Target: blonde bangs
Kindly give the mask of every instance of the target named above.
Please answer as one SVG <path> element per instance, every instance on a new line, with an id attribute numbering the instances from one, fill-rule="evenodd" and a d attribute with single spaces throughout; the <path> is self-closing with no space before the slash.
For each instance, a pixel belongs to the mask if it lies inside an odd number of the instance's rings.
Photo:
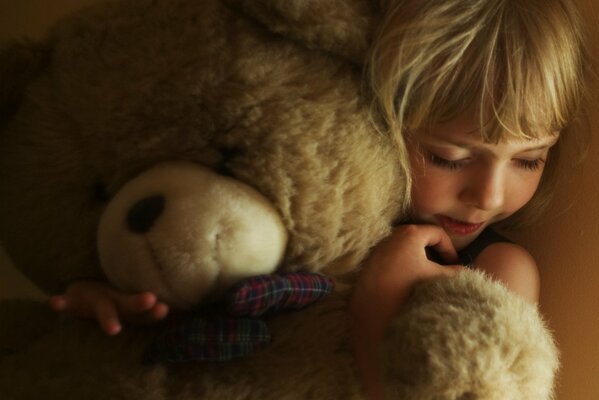
<path id="1" fill-rule="evenodd" d="M 399 1 L 390 6 L 372 51 L 369 69 L 372 89 L 377 100 L 376 109 L 389 128 L 398 133 L 412 132 L 428 124 L 450 120 L 474 109 L 479 110 L 481 131 L 484 139 L 491 142 L 512 139 L 532 139 L 558 133 L 572 120 L 581 96 L 582 69 L 580 52 L 581 34 L 575 9 L 566 2 L 556 1 L 481 0 L 472 2 L 466 7 L 461 0 L 440 2 L 430 1 Z"/>
<path id="2" fill-rule="evenodd" d="M 486 140 L 494 142 L 509 139 L 535 139 L 549 135 L 555 135 L 564 130 L 574 118 L 578 108 L 582 93 L 581 33 L 576 23 L 578 19 L 574 10 L 567 7 L 567 2 L 509 2 L 511 7 L 505 7 L 496 22 L 494 46 L 487 55 L 489 62 L 484 76 L 478 78 L 485 82 L 485 88 L 479 100 L 483 110 L 488 109 L 492 110 L 491 118 L 492 128 L 483 130 L 483 135 Z M 485 116 L 481 112 L 481 121 Z"/>

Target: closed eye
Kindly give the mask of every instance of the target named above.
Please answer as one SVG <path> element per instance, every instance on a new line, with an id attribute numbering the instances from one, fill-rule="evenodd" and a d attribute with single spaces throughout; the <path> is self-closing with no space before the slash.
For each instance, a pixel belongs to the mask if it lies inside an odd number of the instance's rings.
<path id="1" fill-rule="evenodd" d="M 453 160 L 449 160 L 438 156 L 433 154 L 429 154 L 429 159 L 433 164 L 441 168 L 447 169 L 451 171 L 456 171 L 462 169 L 466 165 L 468 161 L 467 159 Z"/>
<path id="2" fill-rule="evenodd" d="M 531 171 L 536 171 L 542 168 L 546 160 L 539 158 L 531 160 L 527 159 L 519 159 L 515 160 L 520 168 Z"/>

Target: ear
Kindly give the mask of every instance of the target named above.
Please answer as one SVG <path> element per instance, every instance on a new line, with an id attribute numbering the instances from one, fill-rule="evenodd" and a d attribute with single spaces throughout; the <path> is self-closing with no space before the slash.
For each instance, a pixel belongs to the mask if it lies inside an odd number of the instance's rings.
<path id="1" fill-rule="evenodd" d="M 276 34 L 286 36 L 303 44 L 307 47 L 326 51 L 348 59 L 359 65 L 363 64 L 366 52 L 369 46 L 377 12 L 377 8 L 372 0 L 226 0 L 231 8 L 235 8 L 266 27 L 270 31 Z"/>
<path id="2" fill-rule="evenodd" d="M 16 42 L 6 46 L 0 46 L 0 130 L 5 124 L 15 114 L 23 97 L 29 83 L 44 67 L 47 63 L 49 52 L 47 48 L 39 44 L 23 42 Z"/>

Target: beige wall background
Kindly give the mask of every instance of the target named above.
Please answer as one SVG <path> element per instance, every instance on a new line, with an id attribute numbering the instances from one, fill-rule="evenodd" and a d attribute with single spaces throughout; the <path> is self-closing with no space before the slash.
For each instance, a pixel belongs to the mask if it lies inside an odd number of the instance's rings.
<path id="1" fill-rule="evenodd" d="M 585 103 L 587 120 L 581 122 L 579 129 L 589 133 L 591 141 L 587 157 L 583 165 L 562 171 L 561 184 L 551 211 L 538 226 L 513 235 L 531 251 L 541 267 L 542 279 L 541 304 L 542 310 L 554 332 L 562 353 L 562 368 L 558 384 L 558 400 L 584 400 L 599 399 L 599 99 L 599 0 L 579 0 L 589 28 L 589 68 L 591 77 L 588 84 L 588 98 Z M 564 157 L 575 160 L 574 151 L 571 147 Z"/>
<path id="2" fill-rule="evenodd" d="M 599 231 L 599 141 L 596 137 L 599 133 L 599 80 L 595 79 L 588 84 L 589 97 L 585 105 L 588 110 L 588 121 L 579 128 L 590 131 L 592 140 L 585 163 L 563 172 L 561 185 L 552 209 L 538 226 L 512 235 L 530 249 L 541 266 L 542 282 L 541 308 L 555 334 L 562 353 L 562 368 L 558 384 L 558 400 L 586 400 L 599 399 L 599 257 L 598 253 Z M 60 16 L 80 7 L 99 0 L 0 0 L 0 40 L 26 36 L 37 38 L 42 36 L 48 26 Z M 13 267 L 5 253 L 0 248 L 0 297 L 32 297 L 43 298 L 42 294 Z M 595 75 L 599 73 L 599 0 L 578 0 L 589 25 L 591 41 L 589 52 L 593 59 L 589 66 Z M 567 151 L 566 157 L 574 161 L 575 156 Z"/>

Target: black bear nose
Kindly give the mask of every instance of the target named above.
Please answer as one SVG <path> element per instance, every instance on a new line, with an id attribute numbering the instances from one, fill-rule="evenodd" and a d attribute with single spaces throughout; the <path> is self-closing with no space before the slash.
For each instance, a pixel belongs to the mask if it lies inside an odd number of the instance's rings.
<path id="1" fill-rule="evenodd" d="M 165 197 L 162 195 L 154 195 L 142 199 L 133 205 L 128 212 L 126 218 L 126 223 L 129 230 L 134 233 L 139 234 L 143 234 L 150 231 L 154 223 L 164 210 L 165 202 Z"/>

